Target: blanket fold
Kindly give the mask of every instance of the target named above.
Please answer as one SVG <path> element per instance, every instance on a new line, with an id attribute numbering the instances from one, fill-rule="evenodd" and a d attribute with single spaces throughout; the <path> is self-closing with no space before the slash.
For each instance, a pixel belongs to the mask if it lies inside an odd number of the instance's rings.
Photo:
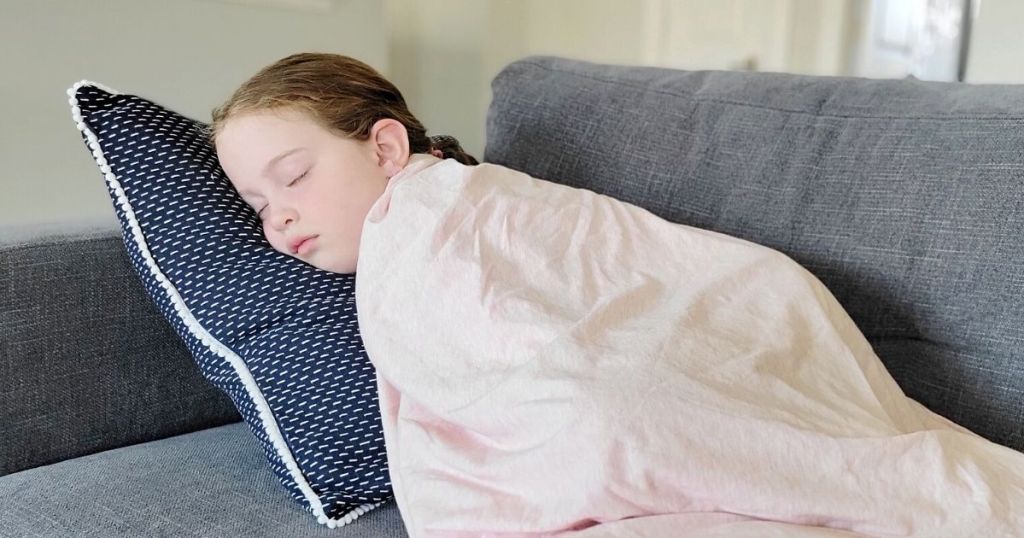
<path id="1" fill-rule="evenodd" d="M 906 397 L 837 300 L 811 273 L 780 252 L 727 235 L 668 222 L 639 207 L 490 164 L 468 166 L 427 155 L 415 155 L 372 208 L 364 224 L 357 269 L 356 296 L 361 336 L 376 371 L 392 484 L 410 536 L 532 536 L 577 531 L 579 536 L 1024 536 L 1024 454 L 985 440 Z"/>

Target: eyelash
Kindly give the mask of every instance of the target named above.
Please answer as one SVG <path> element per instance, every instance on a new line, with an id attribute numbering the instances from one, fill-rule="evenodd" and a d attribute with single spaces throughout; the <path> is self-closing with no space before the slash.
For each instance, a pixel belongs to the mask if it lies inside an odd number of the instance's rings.
<path id="1" fill-rule="evenodd" d="M 288 184 L 289 187 L 293 185 L 298 181 L 307 175 L 309 170 L 304 172 Z M 264 206 L 257 212 L 257 216 L 261 218 L 262 212 L 267 208 L 269 204 Z"/>

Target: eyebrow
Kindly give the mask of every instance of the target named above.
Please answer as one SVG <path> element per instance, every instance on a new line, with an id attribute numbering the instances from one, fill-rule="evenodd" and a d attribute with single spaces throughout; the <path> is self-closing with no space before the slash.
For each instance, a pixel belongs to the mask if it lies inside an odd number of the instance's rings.
<path id="1" fill-rule="evenodd" d="M 301 146 L 287 151 L 271 159 L 264 168 L 262 174 L 264 177 L 269 175 L 271 169 L 281 160 L 286 157 L 303 149 Z M 257 195 L 259 194 L 248 190 L 240 190 L 239 193 L 245 195 Z"/>

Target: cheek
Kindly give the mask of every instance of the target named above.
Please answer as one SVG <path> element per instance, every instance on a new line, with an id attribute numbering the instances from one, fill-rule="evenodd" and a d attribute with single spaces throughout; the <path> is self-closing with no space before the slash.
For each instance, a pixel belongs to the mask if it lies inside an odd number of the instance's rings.
<path id="1" fill-rule="evenodd" d="M 283 243 L 283 240 L 278 232 L 271 230 L 264 226 L 263 229 L 264 236 L 270 244 L 272 248 L 281 252 L 285 252 L 286 247 Z"/>

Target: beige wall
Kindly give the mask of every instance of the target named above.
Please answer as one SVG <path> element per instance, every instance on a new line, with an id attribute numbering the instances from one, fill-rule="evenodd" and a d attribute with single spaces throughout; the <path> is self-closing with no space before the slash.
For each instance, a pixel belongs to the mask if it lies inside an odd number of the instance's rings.
<path id="1" fill-rule="evenodd" d="M 1024 0 L 975 0 L 980 6 L 972 33 L 966 77 L 967 82 L 980 83 L 1024 83 L 1024 62 L 1021 55 L 1024 50 Z"/>
<path id="2" fill-rule="evenodd" d="M 856 20 L 858 0 L 793 0 L 789 3 L 786 30 L 788 36 L 787 55 L 782 71 L 814 75 L 841 75 L 847 73 L 849 66 L 849 49 L 855 30 L 852 26 Z"/>
<path id="3" fill-rule="evenodd" d="M 192 117 L 209 121 L 210 110 L 257 69 L 287 54 L 304 50 L 334 51 L 353 55 L 382 70 L 387 70 L 387 32 L 380 3 L 375 0 L 335 0 L 333 10 L 322 12 L 251 6 L 213 0 L 105 0 L 101 2 L 76 0 L 3 0 L 0 17 L 0 104 L 4 121 L 0 122 L 0 162 L 4 163 L 0 184 L 0 225 L 81 217 L 113 220 L 113 211 L 100 174 L 85 147 L 71 118 L 66 89 L 80 79 L 90 79 L 127 93 L 137 93 Z"/>
<path id="4" fill-rule="evenodd" d="M 390 39 L 387 53 L 389 68 L 383 72 L 402 92 L 411 110 L 427 128 L 429 134 L 450 134 L 456 136 L 471 154 L 481 157 L 484 134 L 482 118 L 490 99 L 480 88 L 486 77 L 484 66 L 488 25 L 488 2 L 477 0 L 445 0 L 441 2 L 421 2 L 413 0 L 386 0 L 385 4 Z"/>

